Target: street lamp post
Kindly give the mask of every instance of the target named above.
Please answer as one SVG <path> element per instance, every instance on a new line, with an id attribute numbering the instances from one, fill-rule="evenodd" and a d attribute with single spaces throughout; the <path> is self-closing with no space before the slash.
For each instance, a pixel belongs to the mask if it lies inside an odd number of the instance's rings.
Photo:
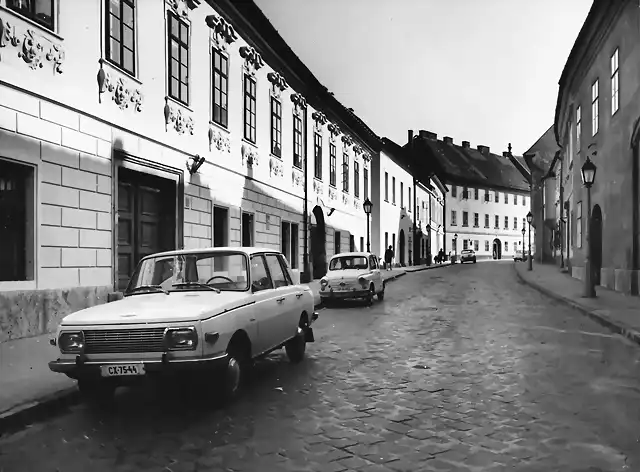
<path id="1" fill-rule="evenodd" d="M 531 244 L 531 226 L 533 218 L 531 211 L 529 211 L 526 217 L 528 224 L 529 228 L 528 237 L 528 270 L 531 271 L 532 269 L 532 265 Z"/>
<path id="2" fill-rule="evenodd" d="M 454 257 L 455 255 L 455 262 L 457 262 L 457 242 L 458 236 L 456 232 L 454 235 L 454 248 L 455 252 Z"/>
<path id="3" fill-rule="evenodd" d="M 583 184 L 587 190 L 587 218 L 585 232 L 586 245 L 585 266 L 584 289 L 583 297 L 592 298 L 596 296 L 591 269 L 591 230 L 590 226 L 591 220 L 591 188 L 594 182 L 597 168 L 587 155 L 587 158 L 581 169 L 581 173 Z"/>
<path id="4" fill-rule="evenodd" d="M 370 216 L 372 211 L 373 203 L 367 198 L 363 204 L 363 209 L 367 216 L 367 252 L 370 252 Z"/>
<path id="5" fill-rule="evenodd" d="M 525 243 L 524 239 L 526 231 L 526 229 L 523 225 L 522 231 L 521 229 L 522 235 L 522 255 L 524 259 L 525 249 Z"/>

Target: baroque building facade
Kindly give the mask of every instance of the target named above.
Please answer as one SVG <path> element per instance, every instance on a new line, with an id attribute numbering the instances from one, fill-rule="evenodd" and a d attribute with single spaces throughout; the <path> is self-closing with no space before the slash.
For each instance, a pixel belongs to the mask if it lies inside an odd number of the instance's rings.
<path id="1" fill-rule="evenodd" d="M 118 297 L 140 257 L 162 250 L 216 246 L 262 246 L 282 250 L 293 269 L 304 270 L 305 252 L 309 253 L 309 272 L 318 277 L 326 268 L 326 260 L 335 252 L 359 246 L 366 237 L 366 220 L 361 204 L 370 190 L 370 162 L 378 151 L 379 139 L 353 112 L 342 106 L 299 60 L 253 2 L 182 0 L 101 0 L 34 2 L 0 1 L 0 241 L 0 341 L 50 332 L 66 313 Z"/>
<path id="2" fill-rule="evenodd" d="M 637 2 L 632 0 L 613 2 L 595 0 L 570 53 L 560 79 L 554 125 L 555 139 L 561 150 L 551 164 L 550 172 L 556 175 L 557 190 L 556 220 L 565 228 L 566 238 L 562 238 L 563 261 L 573 277 L 584 279 L 585 256 L 590 255 L 593 281 L 597 284 L 623 292 L 637 294 L 639 290 L 640 254 L 640 149 L 640 80 L 638 76 L 640 37 L 637 26 L 640 16 Z M 597 173 L 591 191 L 591 209 L 587 205 L 587 192 L 581 180 L 581 167 L 588 158 L 597 165 Z M 587 229 L 590 234 L 590 245 L 586 238 Z M 591 224 L 587 223 L 590 212 Z"/>

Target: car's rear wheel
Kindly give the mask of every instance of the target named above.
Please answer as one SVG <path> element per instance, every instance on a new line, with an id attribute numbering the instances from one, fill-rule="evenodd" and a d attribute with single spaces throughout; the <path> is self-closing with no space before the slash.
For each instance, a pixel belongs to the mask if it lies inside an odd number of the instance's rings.
<path id="1" fill-rule="evenodd" d="M 285 345 L 285 351 L 291 363 L 298 363 L 303 361 L 306 350 L 306 331 L 308 328 L 308 322 L 305 315 L 303 315 L 300 320 L 296 336 L 289 340 Z"/>

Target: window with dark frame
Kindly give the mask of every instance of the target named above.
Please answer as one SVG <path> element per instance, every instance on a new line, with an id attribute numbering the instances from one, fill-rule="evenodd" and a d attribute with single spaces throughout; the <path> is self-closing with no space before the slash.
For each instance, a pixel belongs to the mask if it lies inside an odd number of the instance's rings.
<path id="1" fill-rule="evenodd" d="M 369 198 L 369 176 L 368 169 L 364 167 L 363 172 L 363 178 L 364 196 L 365 200 Z"/>
<path id="2" fill-rule="evenodd" d="M 359 179 L 360 177 L 359 162 L 358 162 L 354 160 L 354 196 L 357 198 L 361 197 L 360 196 L 360 192 Z"/>
<path id="3" fill-rule="evenodd" d="M 212 49 L 213 63 L 213 121 L 218 124 L 226 128 L 228 127 L 228 58 L 218 50 Z"/>
<path id="4" fill-rule="evenodd" d="M 599 79 L 596 79 L 591 88 L 591 98 L 592 126 L 592 136 L 596 135 L 599 129 Z"/>
<path id="5" fill-rule="evenodd" d="M 385 185 L 384 190 L 385 194 L 384 199 L 387 203 L 389 200 L 389 177 L 388 172 L 385 172 L 385 181 L 384 185 Z"/>
<path id="6" fill-rule="evenodd" d="M 494 201 L 495 203 L 499 203 L 499 192 L 497 191 L 495 191 L 494 196 Z"/>
<path id="7" fill-rule="evenodd" d="M 508 230 L 508 216 L 505 216 L 504 219 L 504 229 L 507 230 Z"/>
<path id="8" fill-rule="evenodd" d="M 244 138 L 248 141 L 255 144 L 256 142 L 256 81 L 252 77 L 245 73 L 244 80 Z"/>
<path id="9" fill-rule="evenodd" d="M 0 160 L 0 240 L 2 244 L 0 248 L 0 281 L 21 281 L 32 280 L 32 268 L 29 259 L 29 247 L 32 243 L 29 234 L 29 224 L 33 222 L 33 215 L 27 202 L 27 192 L 30 187 L 29 181 L 33 179 L 33 168 L 16 163 Z"/>
<path id="10" fill-rule="evenodd" d="M 462 226 L 464 227 L 468 227 L 468 213 L 467 211 L 463 211 L 463 219 Z"/>
<path id="11" fill-rule="evenodd" d="M 392 204 L 396 205 L 396 181 L 395 177 L 392 177 Z"/>
<path id="12" fill-rule="evenodd" d="M 457 196 L 457 187 L 456 185 L 452 185 L 451 188 L 451 196 L 454 198 L 458 197 Z"/>
<path id="13" fill-rule="evenodd" d="M 342 176 L 342 182 L 343 186 L 342 188 L 343 192 L 349 192 L 349 157 L 347 153 L 343 153 Z"/>
<path id="14" fill-rule="evenodd" d="M 478 213 L 474 213 L 474 227 L 477 228 L 479 227 L 479 215 Z"/>
<path id="15" fill-rule="evenodd" d="M 330 153 L 330 186 L 336 187 L 336 167 L 337 163 L 336 162 L 337 158 L 336 156 L 337 150 L 335 144 L 331 143 L 329 147 Z"/>
<path id="16" fill-rule="evenodd" d="M 271 153 L 278 157 L 281 157 L 282 131 L 282 106 L 280 101 L 276 97 L 271 97 Z"/>
<path id="17" fill-rule="evenodd" d="M 498 229 L 499 227 L 499 215 L 495 215 L 494 228 L 494 229 Z"/>
<path id="18" fill-rule="evenodd" d="M 314 175 L 316 179 L 322 180 L 322 136 L 318 133 L 314 133 Z"/>
<path id="19" fill-rule="evenodd" d="M 302 127 L 302 119 L 298 116 L 294 114 L 293 125 L 293 146 L 294 150 L 293 161 L 293 165 L 298 168 L 302 168 L 302 140 L 303 136 Z"/>
<path id="20" fill-rule="evenodd" d="M 168 27 L 169 69 L 169 96 L 174 99 L 186 105 L 189 105 L 189 25 L 170 12 L 168 15 Z"/>
<path id="21" fill-rule="evenodd" d="M 106 13 L 106 29 L 107 37 L 105 42 L 106 48 L 106 56 L 109 61 L 118 67 L 132 75 L 136 75 L 135 52 L 135 0 L 109 0 Z M 50 3 L 50 0 L 43 2 L 39 1 L 29 2 L 37 7 L 43 3 Z M 20 1 L 14 0 L 14 3 L 20 3 Z"/>
<path id="22" fill-rule="evenodd" d="M 619 108 L 619 50 L 620 49 L 616 48 L 610 59 L 611 79 L 611 114 L 614 115 Z"/>
<path id="23" fill-rule="evenodd" d="M 8 8 L 28 18 L 49 30 L 54 31 L 55 0 L 7 0 L 7 8 Z"/>

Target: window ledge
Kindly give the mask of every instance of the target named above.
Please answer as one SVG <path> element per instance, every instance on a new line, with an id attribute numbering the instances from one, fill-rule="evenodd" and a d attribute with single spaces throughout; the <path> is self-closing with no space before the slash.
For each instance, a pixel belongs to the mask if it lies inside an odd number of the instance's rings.
<path id="1" fill-rule="evenodd" d="M 259 149 L 256 143 L 254 143 L 243 137 L 241 141 L 242 141 L 242 143 L 254 148 L 256 150 L 258 150 Z"/>
<path id="2" fill-rule="evenodd" d="M 220 131 L 226 133 L 226 134 L 230 134 L 230 130 L 222 125 L 212 120 L 210 120 L 209 123 L 209 125 L 214 127 Z"/>
<path id="3" fill-rule="evenodd" d="M 115 64 L 111 61 L 105 58 L 101 58 L 99 62 L 103 67 L 105 66 L 111 69 L 115 72 L 119 74 L 123 75 L 128 79 L 134 82 L 140 86 L 142 86 L 142 81 L 135 76 L 121 68 Z"/>
<path id="4" fill-rule="evenodd" d="M 323 182 L 322 178 L 316 177 L 314 175 L 314 181 L 316 181 L 318 183 L 322 184 Z"/>
<path id="5" fill-rule="evenodd" d="M 5 6 L 0 4 L 0 12 L 4 12 L 20 20 L 25 22 L 29 26 L 37 29 L 39 33 L 45 35 L 46 38 L 49 39 L 53 38 L 59 41 L 64 41 L 63 37 L 57 33 L 51 30 L 23 15 Z"/>
<path id="6" fill-rule="evenodd" d="M 166 100 L 177 106 L 190 112 L 193 113 L 194 111 L 191 107 L 167 94 L 165 98 L 166 98 Z"/>
<path id="7" fill-rule="evenodd" d="M 0 292 L 15 291 L 20 291 L 35 290 L 37 289 L 37 285 L 35 281 L 31 280 L 32 281 L 12 281 L 0 282 Z"/>

